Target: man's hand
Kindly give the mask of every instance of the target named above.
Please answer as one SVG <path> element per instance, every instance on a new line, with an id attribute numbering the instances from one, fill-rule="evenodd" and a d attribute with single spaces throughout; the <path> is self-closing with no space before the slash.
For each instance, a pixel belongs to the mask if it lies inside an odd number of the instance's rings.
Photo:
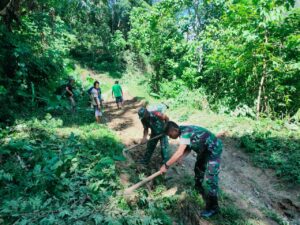
<path id="1" fill-rule="evenodd" d="M 167 172 L 167 169 L 165 165 L 163 165 L 160 169 L 160 173 L 162 174 Z"/>
<path id="2" fill-rule="evenodd" d="M 141 141 L 141 142 L 139 143 L 144 144 L 147 142 L 147 138 L 144 137 Z"/>

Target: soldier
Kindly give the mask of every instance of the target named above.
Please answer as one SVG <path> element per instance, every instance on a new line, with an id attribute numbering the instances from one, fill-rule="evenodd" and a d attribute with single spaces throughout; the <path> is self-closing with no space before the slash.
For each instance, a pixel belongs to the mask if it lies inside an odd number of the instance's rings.
<path id="1" fill-rule="evenodd" d="M 222 143 L 216 136 L 206 129 L 198 126 L 179 126 L 171 121 L 166 124 L 165 131 L 166 135 L 173 139 L 180 137 L 180 144 L 177 150 L 173 155 L 160 169 L 161 173 L 165 173 L 170 166 L 179 160 L 181 160 L 193 150 L 197 153 L 197 159 L 194 170 L 195 174 L 195 188 L 202 196 L 206 203 L 206 207 L 204 211 L 201 212 L 201 216 L 207 218 L 219 212 L 218 199 L 218 176 L 220 168 L 220 159 L 222 151 Z M 204 180 L 206 184 L 207 190 L 204 189 L 203 182 Z"/>
<path id="2" fill-rule="evenodd" d="M 158 111 L 149 111 L 145 108 L 143 107 L 139 109 L 138 114 L 144 128 L 143 137 L 141 141 L 141 145 L 147 142 L 147 138 L 149 130 L 149 127 L 151 130 L 151 134 L 150 139 L 154 138 L 155 137 L 164 133 L 165 122 L 169 120 L 168 116 Z M 169 146 L 168 139 L 166 135 L 162 135 L 162 136 L 153 140 L 150 140 L 147 144 L 147 149 L 143 159 L 139 162 L 143 164 L 148 164 L 155 149 L 158 142 L 159 141 L 160 141 L 161 147 L 161 154 L 164 164 L 169 158 L 168 148 Z"/>

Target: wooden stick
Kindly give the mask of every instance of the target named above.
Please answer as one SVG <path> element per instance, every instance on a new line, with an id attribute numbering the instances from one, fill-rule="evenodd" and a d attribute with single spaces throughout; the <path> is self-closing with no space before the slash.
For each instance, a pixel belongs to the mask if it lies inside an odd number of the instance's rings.
<path id="1" fill-rule="evenodd" d="M 145 144 L 150 141 L 160 137 L 164 135 L 165 134 L 161 134 L 159 135 L 154 137 L 150 139 L 145 143 L 141 144 L 138 144 L 128 148 L 123 149 L 122 153 L 125 158 L 129 159 L 129 161 L 133 162 L 132 158 L 126 153 L 128 151 L 137 147 Z"/>
<path id="2" fill-rule="evenodd" d="M 165 134 L 161 134 L 159 135 L 158 135 L 150 139 L 146 142 L 141 144 L 142 143 L 138 144 L 137 144 L 128 148 L 124 149 L 123 152 L 125 152 L 137 147 L 145 144 L 148 143 L 148 142 L 158 138 L 164 135 Z"/>
<path id="3" fill-rule="evenodd" d="M 131 194 L 132 192 L 140 187 L 146 183 L 150 181 L 156 177 L 162 174 L 160 173 L 162 172 L 158 171 L 157 172 L 149 176 L 143 180 L 126 189 L 125 188 L 124 194 L 127 195 Z"/>

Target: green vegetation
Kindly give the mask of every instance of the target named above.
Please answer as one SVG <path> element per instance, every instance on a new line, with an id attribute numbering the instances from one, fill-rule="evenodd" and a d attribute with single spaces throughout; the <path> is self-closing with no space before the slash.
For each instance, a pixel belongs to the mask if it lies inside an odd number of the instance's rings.
<path id="1" fill-rule="evenodd" d="M 57 129 L 62 128 L 63 124 L 62 120 L 53 118 L 48 114 L 44 120 L 33 119 L 28 121 L 19 121 L 16 125 L 14 130 L 9 130 L 3 140 L 1 151 L 2 160 L 1 167 L 1 186 L 6 187 L 1 189 L 1 218 L 3 223 L 30 224 L 34 223 L 49 224 L 67 223 L 87 221 L 93 221 L 100 225 L 102 220 L 109 221 L 110 217 L 105 215 L 105 206 L 109 201 L 111 196 L 115 193 L 119 186 L 113 157 L 121 153 L 121 146 L 112 134 L 103 127 L 99 127 L 94 124 L 81 127 L 80 133 L 75 132 L 67 135 L 57 133 Z"/>
<path id="2" fill-rule="evenodd" d="M 184 190 L 172 196 L 163 196 L 166 189 L 163 179 L 157 179 L 153 190 L 140 189 L 134 199 L 128 200 L 117 194 L 127 185 L 139 181 L 144 174 L 138 177 L 135 168 L 121 165 L 123 145 L 105 125 L 96 126 L 88 101 L 87 91 L 96 77 L 100 79 L 102 92 L 109 93 L 113 79 L 119 79 L 131 95 L 154 102 L 166 102 L 169 106 L 168 115 L 175 121 L 202 125 L 215 132 L 228 131 L 228 141 L 237 141 L 257 166 L 274 170 L 285 186 L 300 185 L 300 82 L 299 75 L 300 13 L 299 8 L 294 8 L 294 0 L 238 0 L 234 1 L 216 0 L 92 0 L 35 0 L 31 1 L 3 0 L 0 5 L 0 224 L 116 224 L 129 225 L 172 224 L 173 220 L 180 221 L 183 216 L 179 206 L 190 203 L 203 208 L 203 200 L 189 188 L 194 184 L 189 176 L 182 180 Z M 221 199 L 222 212 L 209 222 L 213 224 L 231 224 L 242 225 L 258 224 L 258 219 L 234 205 L 232 200 L 222 192 Z M 70 77 L 75 78 L 76 86 L 74 96 L 78 105 L 76 114 L 70 115 L 70 105 L 65 95 L 65 85 Z M 287 224 L 279 215 L 269 210 L 264 210 L 265 215 L 280 224 Z M 123 172 L 129 176 L 129 183 L 124 185 L 119 177 Z"/>
<path id="3" fill-rule="evenodd" d="M 228 112 L 245 106 L 251 109 L 254 114 L 276 117 L 284 115 L 294 115 L 299 108 L 299 32 L 299 9 L 293 8 L 293 1 L 277 1 L 273 0 L 263 1 L 193 1 L 165 0 L 151 6 L 136 7 L 131 14 L 132 28 L 129 33 L 129 42 L 138 54 L 148 56 L 153 67 L 150 79 L 150 87 L 157 95 L 172 98 L 189 89 L 192 90 L 203 89 L 207 95 L 207 99 L 213 109 L 218 110 L 225 107 Z"/>
<path id="4" fill-rule="evenodd" d="M 165 102 L 171 107 L 167 114 L 174 120 L 186 124 L 198 124 L 208 128 L 215 132 L 227 131 L 229 136 L 239 141 L 241 146 L 246 152 L 250 154 L 254 164 L 264 169 L 269 168 L 275 170 L 278 177 L 283 181 L 287 181 L 287 185 L 300 184 L 300 163 L 300 134 L 299 123 L 291 123 L 289 118 L 281 120 L 272 120 L 268 118 L 262 118 L 259 120 L 254 119 L 255 115 L 251 117 L 251 111 L 246 107 L 238 108 L 229 115 L 224 112 L 216 113 L 210 110 L 210 106 L 206 99 L 207 98 L 203 93 L 194 91 L 186 91 L 173 98 L 155 98 L 151 96 L 151 92 L 147 94 L 143 91 L 147 88 L 147 76 L 138 78 L 131 75 L 125 75 L 124 81 L 135 96 L 139 96 L 151 102 Z"/>
<path id="5" fill-rule="evenodd" d="M 260 127 L 257 127 L 253 133 L 243 135 L 241 138 L 241 143 L 242 147 L 245 147 L 245 150 L 250 153 L 252 157 L 254 162 L 258 165 L 264 168 L 271 168 L 275 170 L 277 175 L 284 181 L 287 181 L 291 183 L 296 183 L 300 184 L 300 173 L 299 169 L 300 163 L 300 148 L 299 131 L 298 134 L 295 131 L 282 128 L 283 124 L 272 124 L 277 127 L 273 127 L 265 131 L 266 129 L 261 122 Z M 278 133 L 278 129 L 280 130 Z"/>
<path id="6" fill-rule="evenodd" d="M 161 197 L 159 193 L 166 189 L 159 187 L 151 194 L 142 189 L 139 193 L 137 202 L 131 203 L 117 193 L 124 188 L 120 182 L 119 175 L 120 171 L 117 167 L 115 160 L 124 160 L 122 153 L 122 144 L 116 139 L 115 135 L 106 128 L 93 123 L 85 124 L 86 120 L 77 118 L 69 119 L 64 116 L 59 119 L 47 114 L 44 119 L 32 119 L 17 121 L 15 126 L 1 130 L 2 139 L 1 148 L 0 181 L 1 189 L 0 194 L 1 198 L 0 203 L 0 222 L 6 224 L 119 224 L 171 224 L 170 219 L 164 210 L 170 208 L 176 198 Z M 68 125 L 75 120 L 77 125 Z M 85 112 L 84 117 L 91 113 Z M 129 171 L 132 175 L 135 171 Z"/>

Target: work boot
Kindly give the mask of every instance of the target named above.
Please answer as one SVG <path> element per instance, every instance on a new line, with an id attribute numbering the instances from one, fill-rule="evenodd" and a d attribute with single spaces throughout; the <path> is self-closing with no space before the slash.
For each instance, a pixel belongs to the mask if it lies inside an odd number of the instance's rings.
<path id="1" fill-rule="evenodd" d="M 206 209 L 201 212 L 201 217 L 205 218 L 209 218 L 214 215 L 218 213 L 219 212 L 218 197 L 216 196 L 208 196 L 206 202 Z"/>

